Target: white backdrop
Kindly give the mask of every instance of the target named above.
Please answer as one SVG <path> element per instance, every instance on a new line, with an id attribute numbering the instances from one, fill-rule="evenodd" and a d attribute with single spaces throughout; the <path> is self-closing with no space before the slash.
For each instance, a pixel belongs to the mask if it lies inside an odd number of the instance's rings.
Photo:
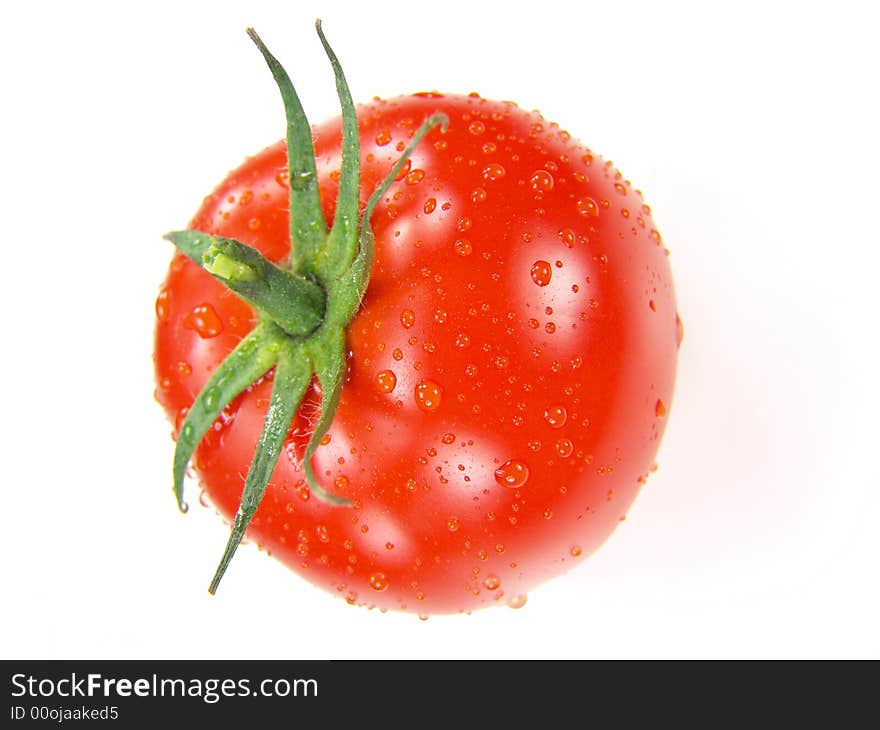
<path id="1" fill-rule="evenodd" d="M 652 3 L 490 2 L 275 3 L 207 2 L 4 4 L 2 153 L 4 438 L 0 658 L 738 657 L 880 657 L 880 484 L 877 370 L 880 255 L 876 71 L 880 64 L 867 3 Z M 496 609 L 421 622 L 414 616 L 357 609 L 312 587 L 249 545 L 241 550 L 216 599 L 204 590 L 228 531 L 211 509 L 178 515 L 170 493 L 171 431 L 152 395 L 151 348 L 154 298 L 172 250 L 160 234 L 184 226 L 201 200 L 230 168 L 283 134 L 282 112 L 274 85 L 243 29 L 252 24 L 293 73 L 309 117 L 315 122 L 337 113 L 332 77 L 312 28 L 317 14 L 343 63 L 357 100 L 433 88 L 510 99 L 540 111 L 615 163 L 647 196 L 671 254 L 685 332 L 675 399 L 659 469 L 608 544 L 574 571 L 534 591 L 523 610 Z M 604 104 L 585 106 L 579 92 L 588 88 Z"/>

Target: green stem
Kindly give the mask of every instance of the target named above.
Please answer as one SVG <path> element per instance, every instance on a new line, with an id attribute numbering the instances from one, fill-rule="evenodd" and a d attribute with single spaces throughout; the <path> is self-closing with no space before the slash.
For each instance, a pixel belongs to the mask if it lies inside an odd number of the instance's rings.
<path id="1" fill-rule="evenodd" d="M 218 367 L 192 404 L 181 427 L 175 450 L 173 472 L 173 490 L 181 512 L 188 508 L 183 500 L 183 484 L 186 468 L 198 444 L 223 410 L 234 398 L 265 373 L 275 364 L 283 337 L 277 327 L 270 322 L 260 324 L 246 336 Z"/>
<path id="2" fill-rule="evenodd" d="M 286 343 L 279 356 L 270 402 L 263 430 L 250 468 L 245 483 L 240 503 L 226 548 L 209 588 L 209 593 L 214 594 L 261 501 L 306 388 L 311 380 L 311 367 L 294 342 Z"/>
<path id="3" fill-rule="evenodd" d="M 326 297 L 323 288 L 314 281 L 282 269 L 266 259 L 260 252 L 235 240 L 213 236 L 197 231 L 186 230 L 169 233 L 165 237 L 192 260 L 278 325 L 288 334 L 297 337 L 308 335 L 315 330 L 324 318 Z"/>
<path id="4" fill-rule="evenodd" d="M 328 234 L 320 202 L 314 147 L 309 124 L 295 89 L 286 71 L 266 47 L 253 28 L 248 28 L 247 33 L 261 52 L 278 86 L 283 102 L 287 124 L 286 135 L 289 178 L 289 201 L 291 248 L 290 259 L 293 270 L 305 274 L 313 273 L 314 261 Z"/>
<path id="5" fill-rule="evenodd" d="M 336 208 L 333 223 L 322 259 L 323 273 L 337 272 L 349 266 L 356 252 L 359 208 L 360 168 L 360 150 L 356 111 L 347 82 L 338 59 L 326 39 L 321 26 L 321 20 L 316 20 L 316 30 L 333 69 L 338 98 L 340 103 L 342 120 L 342 158 Z"/>
<path id="6" fill-rule="evenodd" d="M 186 467 L 198 444 L 228 402 L 276 364 L 272 394 L 264 426 L 244 483 L 242 496 L 226 548 L 209 590 L 214 593 L 260 504 L 295 415 L 312 376 L 316 376 L 322 388 L 321 414 L 306 447 L 303 469 L 312 493 L 327 504 L 343 506 L 352 504 L 347 498 L 330 493 L 320 485 L 310 461 L 330 428 L 338 408 L 346 371 L 346 329 L 365 295 L 374 255 L 374 236 L 369 222 L 374 210 L 424 136 L 436 126 L 446 127 L 446 117 L 437 113 L 422 124 L 397 163 L 368 200 L 364 217 L 359 220 L 359 144 L 356 112 L 342 69 L 318 22 L 315 28 L 332 66 L 342 111 L 343 131 L 341 175 L 333 225 L 329 233 L 323 220 L 310 127 L 289 77 L 252 28 L 247 33 L 261 51 L 277 83 L 285 106 L 290 177 L 291 269 L 273 264 L 255 249 L 234 240 L 195 231 L 176 231 L 165 236 L 185 255 L 256 309 L 261 322 L 220 365 L 191 407 L 180 433 L 174 459 L 174 492 L 182 508 L 182 488 Z"/>

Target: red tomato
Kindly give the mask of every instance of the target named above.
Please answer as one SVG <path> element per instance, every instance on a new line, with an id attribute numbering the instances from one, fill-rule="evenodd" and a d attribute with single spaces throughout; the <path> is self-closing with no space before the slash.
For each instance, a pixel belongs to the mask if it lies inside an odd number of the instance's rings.
<path id="1" fill-rule="evenodd" d="M 338 413 L 312 463 L 327 491 L 349 498 L 354 506 L 330 505 L 309 494 L 300 461 L 321 401 L 316 388 L 305 398 L 248 536 L 312 583 L 355 604 L 428 614 L 466 611 L 486 605 L 520 605 L 533 586 L 578 564 L 610 535 L 652 469 L 671 401 L 680 331 L 667 252 L 639 192 L 615 168 L 542 117 L 506 102 L 430 93 L 359 106 L 363 203 L 388 172 L 420 123 L 436 110 L 449 116 L 448 131 L 432 130 L 371 218 L 376 237 L 376 260 L 363 306 L 348 328 L 348 372 Z M 155 354 L 159 401 L 177 426 L 214 368 L 255 324 L 254 310 L 178 253 L 158 297 Z M 289 250 L 285 145 L 280 142 L 242 164 L 204 201 L 190 228 L 239 240 L 280 261 Z M 229 519 L 235 512 L 268 406 L 271 373 L 231 403 L 198 448 L 193 465 L 210 501 Z M 336 119 L 314 129 L 321 194 L 328 224 L 332 219 L 340 166 L 340 122 Z"/>

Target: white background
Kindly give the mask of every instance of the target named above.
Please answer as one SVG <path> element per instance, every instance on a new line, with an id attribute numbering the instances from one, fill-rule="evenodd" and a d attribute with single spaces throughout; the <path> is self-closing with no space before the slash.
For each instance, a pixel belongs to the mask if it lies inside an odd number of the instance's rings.
<path id="1" fill-rule="evenodd" d="M 2 15 L 2 187 L 3 439 L 0 656 L 5 658 L 706 657 L 880 657 L 880 465 L 880 401 L 877 386 L 880 238 L 878 231 L 877 25 L 866 3 L 492 2 L 280 3 L 5 3 Z M 159 236 L 185 224 L 205 194 L 240 160 L 281 136 L 284 118 L 273 82 L 243 29 L 252 23 L 292 73 L 313 122 L 337 114 L 332 78 L 311 24 L 320 14 L 357 99 L 429 89 L 481 93 L 537 109 L 618 165 L 645 193 L 669 247 L 686 332 L 675 402 L 657 473 L 608 544 L 576 570 L 532 592 L 527 607 L 429 619 L 357 609 L 314 588 L 250 546 L 241 550 L 216 599 L 204 590 L 228 531 L 211 509 L 179 515 L 170 494 L 171 431 L 152 395 L 153 302 L 172 250 Z"/>

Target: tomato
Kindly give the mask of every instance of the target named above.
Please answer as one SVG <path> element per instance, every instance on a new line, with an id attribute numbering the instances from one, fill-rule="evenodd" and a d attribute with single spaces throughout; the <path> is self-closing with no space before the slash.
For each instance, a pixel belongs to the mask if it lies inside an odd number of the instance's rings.
<path id="1" fill-rule="evenodd" d="M 386 176 L 422 120 L 438 111 L 449 117 L 446 132 L 434 128 L 416 149 L 371 216 L 377 251 L 368 290 L 346 333 L 347 369 L 338 410 L 311 463 L 325 490 L 351 501 L 346 507 L 316 498 L 302 472 L 305 447 L 321 406 L 320 385 L 314 381 L 300 406 L 247 536 L 306 579 L 353 604 L 426 614 L 460 612 L 488 605 L 520 605 L 534 586 L 578 564 L 601 544 L 621 520 L 652 469 L 671 403 L 680 330 L 667 251 L 639 191 L 609 163 L 536 114 L 510 104 L 469 96 L 422 93 L 358 106 L 361 153 L 360 205 Z M 254 309 L 178 252 L 158 296 L 155 344 L 157 398 L 177 428 L 213 371 L 258 321 Z M 290 252 L 286 147 L 282 141 L 244 162 L 205 199 L 189 228 L 241 241 L 279 262 Z M 267 411 L 272 383 L 271 370 L 227 406 L 196 450 L 193 467 L 209 499 L 226 518 L 234 516 Z M 341 164 L 341 121 L 335 119 L 313 129 L 321 200 L 328 224 L 333 218 Z"/>

